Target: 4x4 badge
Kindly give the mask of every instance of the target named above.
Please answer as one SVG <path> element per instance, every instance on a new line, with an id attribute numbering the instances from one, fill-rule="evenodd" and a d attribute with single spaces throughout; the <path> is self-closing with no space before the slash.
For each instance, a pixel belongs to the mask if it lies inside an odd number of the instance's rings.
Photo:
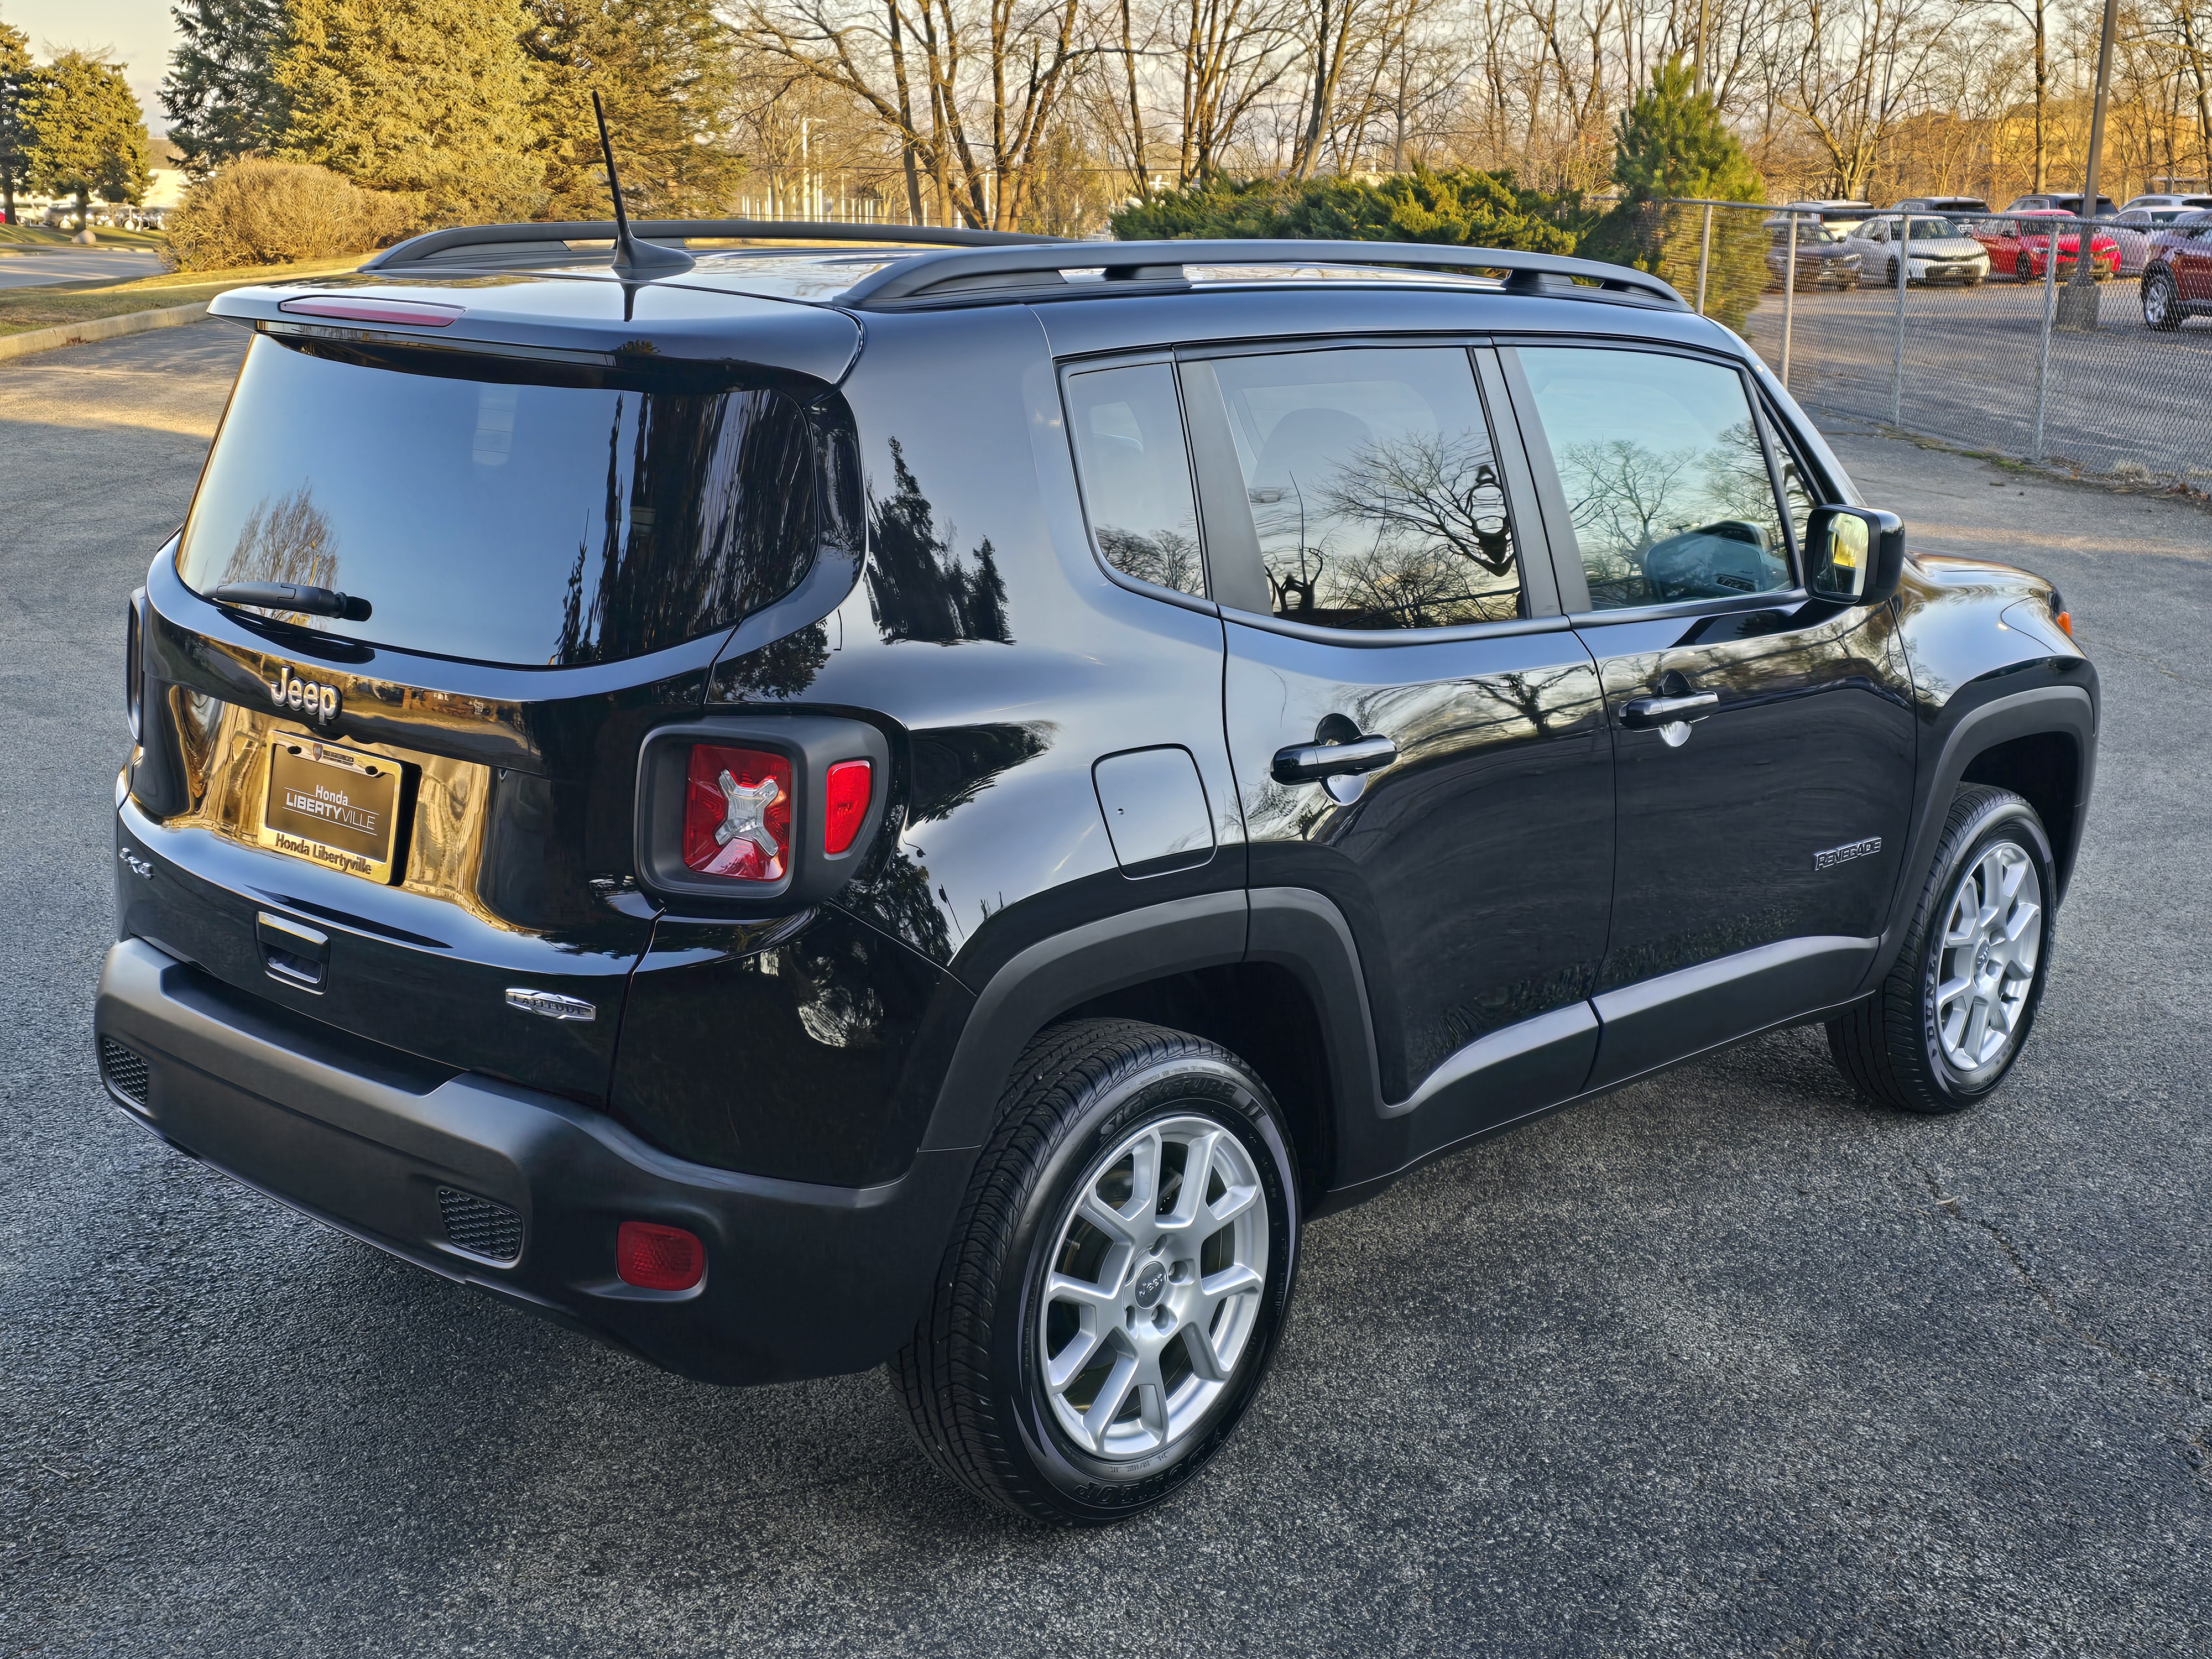
<path id="1" fill-rule="evenodd" d="M 293 673 L 289 665 L 280 664 L 277 678 L 263 683 L 277 708 L 297 710 L 324 724 L 334 719 L 340 705 L 339 693 L 335 685 L 302 679 Z"/>

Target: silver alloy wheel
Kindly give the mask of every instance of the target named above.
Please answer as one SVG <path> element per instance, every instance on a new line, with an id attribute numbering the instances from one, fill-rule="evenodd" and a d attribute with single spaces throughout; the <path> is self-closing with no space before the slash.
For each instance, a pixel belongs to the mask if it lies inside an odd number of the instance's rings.
<path id="1" fill-rule="evenodd" d="M 1947 1060 L 1960 1072 L 1972 1073 L 2000 1059 L 2018 1026 L 2033 983 L 2040 951 L 2042 909 L 2039 878 L 2030 855 L 2018 845 L 2001 842 L 1989 848 L 1961 878 L 1948 908 L 1938 956 L 1934 1012 L 1938 1038 Z"/>
<path id="2" fill-rule="evenodd" d="M 1146 1124 L 1091 1165 L 1074 1191 L 1054 1240 L 1038 1324 L 1038 1370 L 1060 1429 L 1094 1456 L 1119 1461 L 1150 1455 L 1200 1425 L 1218 1402 L 1260 1322 L 1268 1264 L 1268 1205 L 1252 1154 L 1236 1135 L 1210 1119 L 1188 1115 Z"/>
<path id="3" fill-rule="evenodd" d="M 2169 298 L 2168 284 L 2162 277 L 2154 276 L 2144 284 L 2142 294 L 2142 308 L 2147 324 L 2154 328 L 2161 326 L 2166 319 Z"/>

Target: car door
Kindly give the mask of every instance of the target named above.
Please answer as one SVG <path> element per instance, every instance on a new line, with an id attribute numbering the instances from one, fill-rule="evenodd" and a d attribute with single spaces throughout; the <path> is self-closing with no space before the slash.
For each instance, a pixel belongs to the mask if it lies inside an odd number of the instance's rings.
<path id="1" fill-rule="evenodd" d="M 2177 288 L 2184 299 L 2195 304 L 2212 301 L 2212 216 L 2179 225 L 2168 241 L 2170 264 L 2175 274 Z"/>
<path id="2" fill-rule="evenodd" d="M 1365 978 L 1387 1122 L 1374 1128 L 1383 1167 L 1577 1093 L 1595 1054 L 1595 1020 L 1587 1001 L 1604 949 L 1613 865 L 1612 763 L 1595 665 L 1561 616 L 1531 491 L 1493 354 L 1459 344 L 1189 351 L 1180 354 L 1211 575 L 1228 636 L 1224 714 L 1248 836 L 1255 953 L 1264 953 L 1267 889 L 1323 895 L 1350 928 Z"/>
<path id="3" fill-rule="evenodd" d="M 1599 666 L 1614 749 L 1618 823 L 1611 928 L 1594 1000 L 1602 1030 L 1592 1086 L 1619 1080 L 1699 1048 L 1850 998 L 1869 965 L 1896 887 L 1913 784 L 1917 737 L 1893 606 L 1850 610 L 1808 597 L 1799 581 L 1796 529 L 1812 503 L 1804 463 L 1784 448 L 1749 378 L 1737 363 L 1682 350 L 1533 343 L 1501 350 L 1553 541 L 1562 599 Z"/>

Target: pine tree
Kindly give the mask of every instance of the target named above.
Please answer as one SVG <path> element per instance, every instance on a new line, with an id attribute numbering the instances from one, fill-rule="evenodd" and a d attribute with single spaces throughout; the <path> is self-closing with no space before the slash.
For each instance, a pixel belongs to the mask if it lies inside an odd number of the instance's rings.
<path id="1" fill-rule="evenodd" d="M 289 0 L 287 39 L 273 75 L 286 106 L 275 150 L 280 159 L 317 162 L 370 187 L 415 196 L 434 225 L 534 217 L 545 201 L 544 159 L 533 152 L 538 138 L 532 108 L 538 77 L 520 44 L 524 22 L 519 0 Z"/>
<path id="2" fill-rule="evenodd" d="M 611 214 L 589 97 L 597 89 L 605 102 L 629 212 L 642 217 L 715 217 L 724 213 L 744 170 L 729 131 L 734 82 L 729 40 L 710 0 L 523 0 L 526 48 L 542 77 L 537 112 L 550 200 L 548 216 L 557 220 L 601 220 Z"/>
<path id="3" fill-rule="evenodd" d="M 222 163 L 267 149 L 281 121 L 282 106 L 272 70 L 285 34 L 285 0 L 183 0 L 172 11 L 181 38 L 160 88 L 160 99 L 171 123 L 168 137 L 183 155 L 186 171 L 195 179 L 204 178 Z"/>
<path id="4" fill-rule="evenodd" d="M 31 139 L 27 108 L 27 79 L 33 67 L 27 36 L 21 31 L 0 22 L 0 223 L 15 224 L 15 196 L 27 167 Z"/>
<path id="5" fill-rule="evenodd" d="M 1754 203 L 1764 198 L 1764 186 L 1734 135 L 1725 126 L 1711 94 L 1696 92 L 1694 71 L 1679 56 L 1656 69 L 1651 85 L 1640 94 L 1617 122 L 1614 181 L 1623 186 L 1630 203 L 1677 197 Z"/>
<path id="6" fill-rule="evenodd" d="M 69 52 L 27 76 L 31 138 L 28 178 L 33 189 L 52 195 L 75 195 L 80 229 L 85 228 L 92 193 L 110 203 L 137 202 L 150 184 L 149 140 L 141 108 L 118 64 L 103 63 L 81 52 Z"/>

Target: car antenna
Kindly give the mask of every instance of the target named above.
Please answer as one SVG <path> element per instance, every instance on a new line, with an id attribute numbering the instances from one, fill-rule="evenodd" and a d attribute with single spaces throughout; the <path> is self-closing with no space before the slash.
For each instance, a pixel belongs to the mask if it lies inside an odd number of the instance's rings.
<path id="1" fill-rule="evenodd" d="M 612 201 L 617 230 L 617 247 L 612 264 L 616 274 L 625 281 L 647 281 L 692 270 L 696 262 L 686 251 L 635 238 L 630 230 L 611 147 L 607 122 L 599 93 L 595 88 L 591 94 Z"/>

